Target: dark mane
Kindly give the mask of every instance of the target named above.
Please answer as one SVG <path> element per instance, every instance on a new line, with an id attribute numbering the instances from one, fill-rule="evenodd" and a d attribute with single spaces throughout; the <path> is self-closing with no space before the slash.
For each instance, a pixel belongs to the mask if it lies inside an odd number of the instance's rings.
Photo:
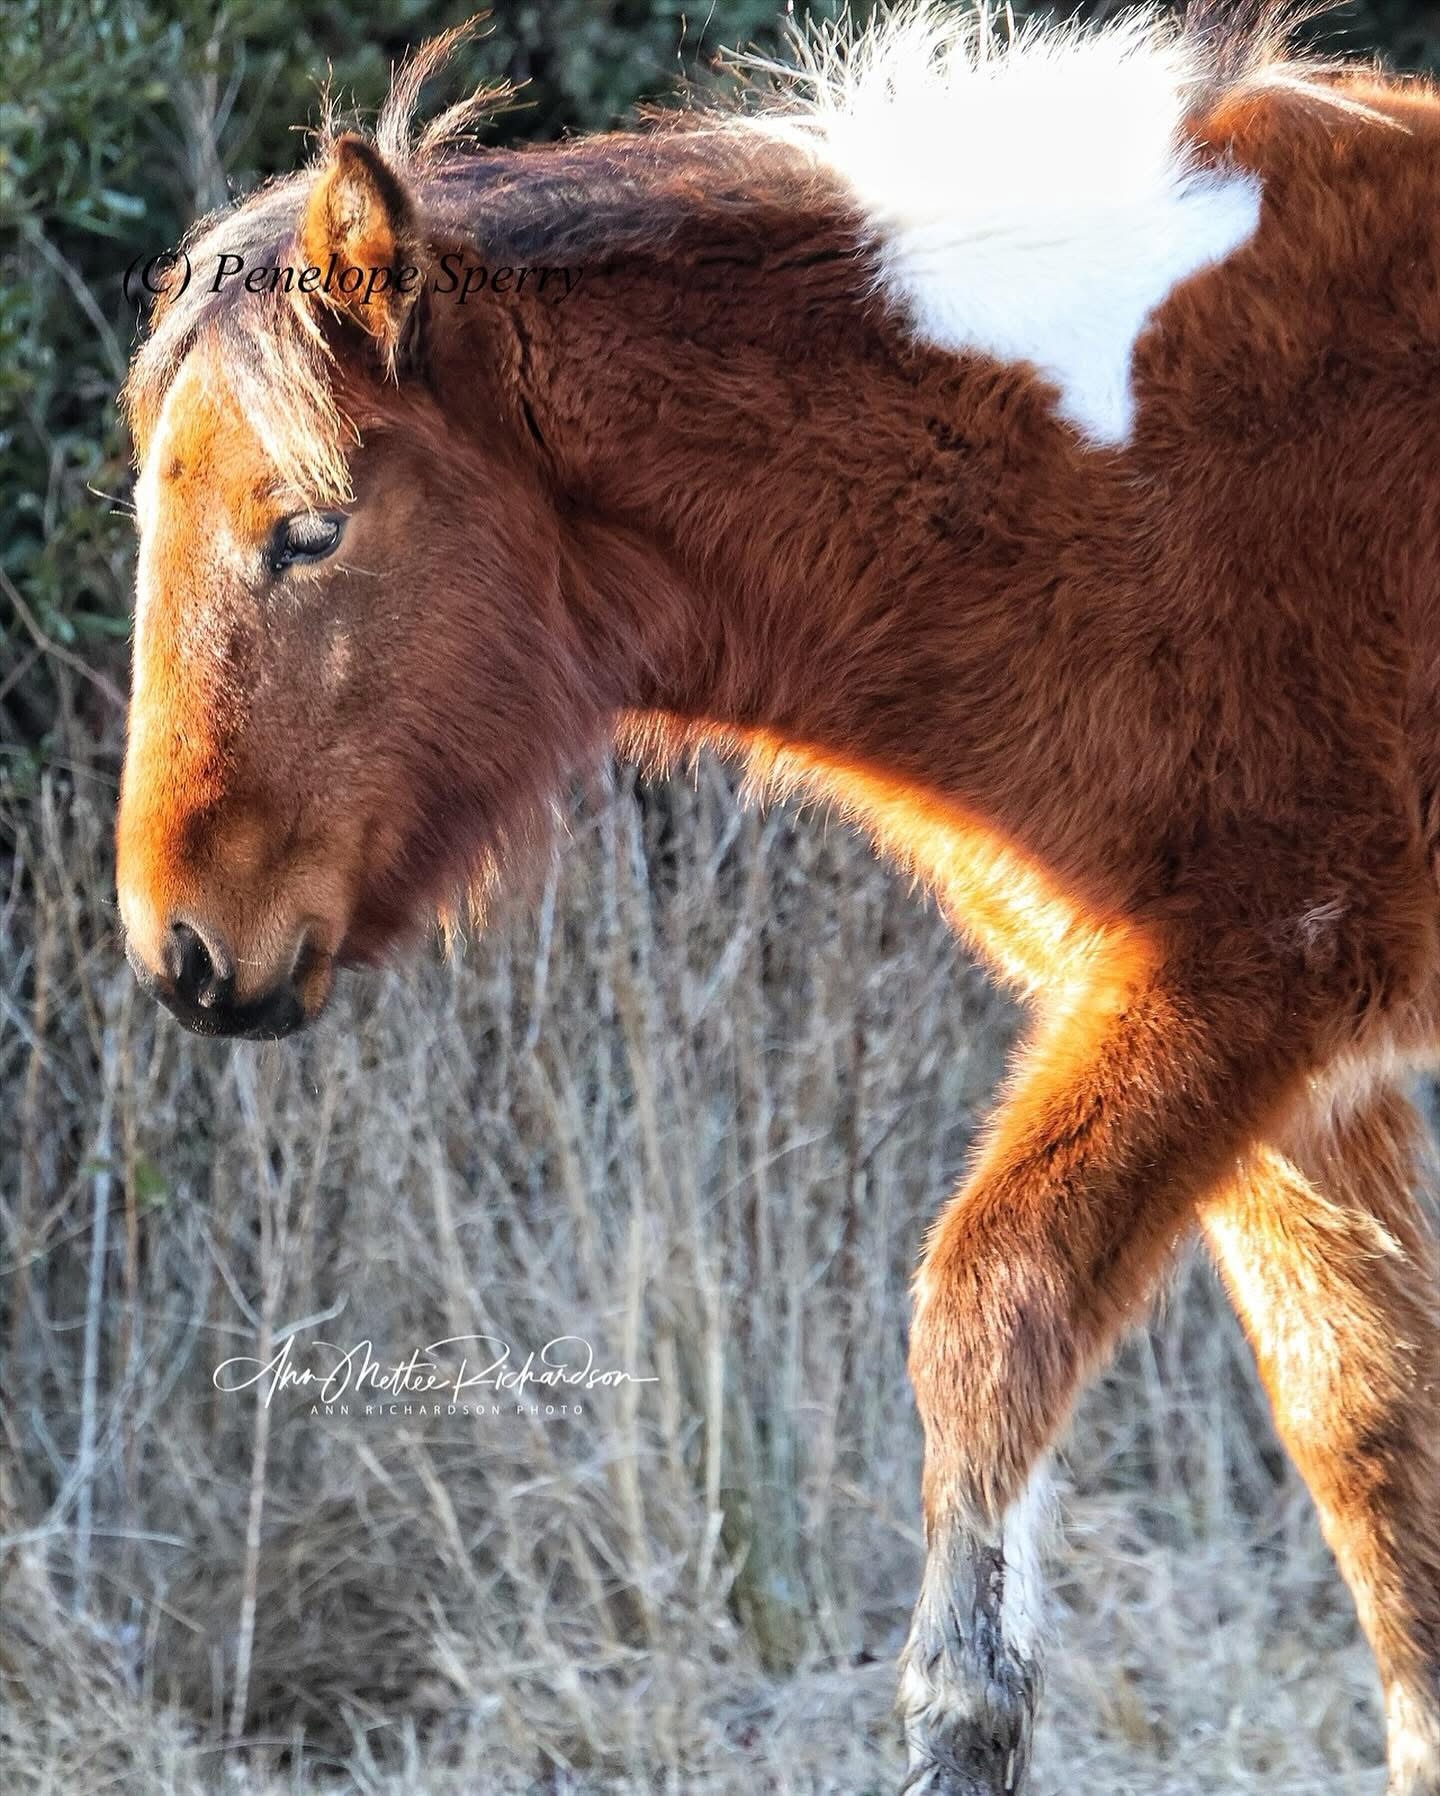
<path id="1" fill-rule="evenodd" d="M 769 168 L 768 198 L 776 201 L 775 154 L 765 155 L 731 132 L 698 130 L 688 121 L 653 123 L 643 130 L 519 149 L 477 150 L 467 144 L 412 144 L 403 161 L 391 155 L 416 207 L 418 228 L 437 254 L 452 247 L 470 250 L 490 264 L 577 266 L 633 254 L 661 255 L 698 215 L 736 221 L 763 209 Z M 236 205 L 199 222 L 181 245 L 196 275 L 185 290 L 159 298 L 126 386 L 123 403 L 141 453 L 184 358 L 203 334 L 218 342 L 228 378 L 278 466 L 301 490 L 329 500 L 344 496 L 343 424 L 331 399 L 332 362 L 328 344 L 284 293 L 249 293 L 236 281 L 212 292 L 209 276 L 222 253 L 242 255 L 247 268 L 291 264 L 315 165 L 270 183 Z"/>
<path id="2" fill-rule="evenodd" d="M 733 227 L 748 215 L 804 203 L 804 169 L 762 124 L 798 109 L 848 53 L 843 36 L 801 50 L 796 74 L 765 63 L 739 107 L 699 106 L 648 118 L 635 130 L 516 149 L 479 149 L 474 130 L 506 98 L 505 89 L 482 89 L 425 124 L 419 115 L 422 90 L 452 59 L 471 31 L 464 27 L 426 44 L 398 71 L 372 139 L 413 196 L 420 230 L 434 247 L 468 247 L 493 264 L 586 264 L 631 254 L 663 255 L 687 224 Z M 346 495 L 345 427 L 332 398 L 333 355 L 323 336 L 284 293 L 251 294 L 235 282 L 214 293 L 206 279 L 193 279 L 187 289 L 158 299 L 122 398 L 140 455 L 183 360 L 202 335 L 219 342 L 227 378 L 283 475 L 320 500 Z M 1297 0 L 1192 0 L 1175 30 L 1195 68 L 1195 109 L 1209 108 L 1237 88 L 1264 80 L 1321 91 L 1336 65 L 1294 59 L 1289 48 L 1299 24 L 1328 8 Z M 246 267 L 291 263 L 306 196 L 338 130 L 329 117 L 310 167 L 274 181 L 194 226 L 182 246 L 195 270 L 213 270 L 221 252 L 243 255 Z M 983 3 L 970 14 L 992 31 Z"/>

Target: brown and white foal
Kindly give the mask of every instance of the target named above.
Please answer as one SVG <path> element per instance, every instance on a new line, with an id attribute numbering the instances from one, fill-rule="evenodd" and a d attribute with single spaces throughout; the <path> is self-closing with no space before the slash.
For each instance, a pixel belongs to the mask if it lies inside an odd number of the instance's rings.
<path id="1" fill-rule="evenodd" d="M 910 1369 L 926 1435 L 927 1568 L 900 1679 L 911 1791 L 992 1796 L 1024 1782 L 1037 1671 L 1039 1467 L 1079 1392 L 1198 1220 L 1251 1335 L 1286 1443 L 1303 1470 L 1381 1666 L 1394 1796 L 1440 1794 L 1440 1278 L 1413 1184 L 1417 1123 L 1397 1081 L 1440 1042 L 1440 102 L 1425 84 L 1287 63 L 1269 41 L 1132 17 L 1097 34 L 1037 33 L 997 46 L 983 20 L 909 17 L 816 62 L 759 111 L 514 152 L 464 148 L 451 117 L 415 139 L 407 116 L 443 45 L 406 73 L 374 137 L 332 136 L 314 166 L 247 199 L 190 242 L 192 281 L 161 304 L 128 389 L 142 476 L 133 702 L 119 822 L 120 901 L 136 971 L 192 1028 L 279 1035 L 318 1013 L 338 967 L 382 957 L 460 883 L 493 872 L 536 829 L 568 774 L 615 741 L 650 754 L 710 741 L 835 804 L 932 888 L 957 926 L 1035 1007 L 1035 1023 L 967 1181 L 932 1229 L 916 1284 Z M 212 278 L 219 256 L 240 254 L 262 290 Z M 445 262 L 488 275 L 462 306 Z"/>

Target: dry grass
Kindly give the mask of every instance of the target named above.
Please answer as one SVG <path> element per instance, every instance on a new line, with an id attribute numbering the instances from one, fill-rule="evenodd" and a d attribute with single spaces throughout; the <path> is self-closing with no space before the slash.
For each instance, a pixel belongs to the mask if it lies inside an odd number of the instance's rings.
<path id="1" fill-rule="evenodd" d="M 710 769 L 641 803 L 630 784 L 581 809 L 549 888 L 455 960 L 352 985 L 313 1039 L 278 1049 L 198 1043 L 140 1001 L 115 945 L 107 870 L 108 802 L 51 792 L 24 825 L 12 898 L 0 911 L 0 1117 L 4 1301 L 0 1790 L 64 1795 L 353 1790 L 411 1796 L 514 1791 L 865 1792 L 893 1786 L 892 1669 L 917 1571 L 917 1431 L 903 1376 L 906 1286 L 924 1221 L 956 1174 L 1014 1025 L 930 913 L 837 828 L 737 812 L 725 777 Z M 1042 1792 L 1355 1792 L 1378 1790 L 1379 1739 L 1369 1662 L 1302 1493 L 1276 1452 L 1237 1329 L 1195 1265 L 1082 1410 L 1069 1460 L 1066 1550 L 1056 1567 L 1056 1646 L 1036 1784 Z M 655 1383 L 592 1392 L 583 1417 L 320 1418 L 293 1392 L 264 1405 L 212 1387 L 219 1359 L 269 1350 L 297 1327 L 300 1340 L 373 1341 L 382 1360 L 447 1334 L 484 1330 L 527 1347 L 570 1332 Z"/>

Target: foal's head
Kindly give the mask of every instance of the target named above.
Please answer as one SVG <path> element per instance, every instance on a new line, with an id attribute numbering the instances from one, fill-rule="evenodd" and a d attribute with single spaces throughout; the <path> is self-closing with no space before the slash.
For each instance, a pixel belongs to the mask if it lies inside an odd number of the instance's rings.
<path id="1" fill-rule="evenodd" d="M 443 419 L 421 364 L 428 353 L 423 296 L 393 283 L 364 302 L 346 272 L 424 265 L 435 245 L 422 242 L 404 180 L 368 141 L 342 136 L 312 172 L 259 194 L 191 246 L 192 286 L 164 304 L 132 374 L 128 397 L 141 463 L 137 494 L 140 535 L 133 694 L 119 818 L 119 896 L 132 961 L 141 978 L 191 1027 L 216 1034 L 283 1035 L 323 1005 L 337 964 L 372 959 L 540 809 L 597 718 L 560 597 L 558 527 L 496 377 L 488 391 L 482 370 L 467 381 L 468 420 Z M 258 264 L 335 270 L 329 293 L 208 291 L 222 251 Z"/>

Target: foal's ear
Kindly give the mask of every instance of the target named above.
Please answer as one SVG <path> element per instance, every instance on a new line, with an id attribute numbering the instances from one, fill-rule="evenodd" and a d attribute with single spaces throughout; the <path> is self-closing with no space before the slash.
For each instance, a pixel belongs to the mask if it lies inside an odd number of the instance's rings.
<path id="1" fill-rule="evenodd" d="M 367 333 L 378 347 L 389 370 L 395 369 L 424 279 L 421 250 L 415 229 L 413 209 L 404 186 L 374 147 L 363 137 L 348 133 L 336 138 L 311 190 L 298 238 L 304 264 L 321 271 L 322 283 L 313 296 Z"/>

